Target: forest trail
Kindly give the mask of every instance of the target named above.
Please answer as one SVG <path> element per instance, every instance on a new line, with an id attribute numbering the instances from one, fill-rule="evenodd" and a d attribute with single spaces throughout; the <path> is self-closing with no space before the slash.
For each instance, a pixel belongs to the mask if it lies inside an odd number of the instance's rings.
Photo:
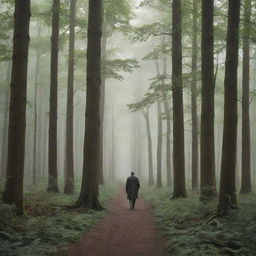
<path id="1" fill-rule="evenodd" d="M 78 242 L 73 244 L 69 247 L 68 256 L 166 256 L 166 246 L 155 225 L 154 225 L 152 213 L 149 205 L 142 199 L 137 200 L 135 210 L 129 210 L 128 203 L 123 187 L 117 197 L 109 204 L 110 212 L 108 216 L 99 223 L 90 231 L 82 236 Z"/>

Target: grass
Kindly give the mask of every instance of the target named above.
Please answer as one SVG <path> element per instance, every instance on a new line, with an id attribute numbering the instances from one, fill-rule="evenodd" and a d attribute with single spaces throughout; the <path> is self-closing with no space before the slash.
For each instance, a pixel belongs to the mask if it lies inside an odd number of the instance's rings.
<path id="1" fill-rule="evenodd" d="M 166 188 L 161 189 L 151 188 L 145 188 L 142 193 L 144 198 L 152 204 L 156 222 L 159 228 L 167 242 L 168 250 L 172 256 L 220 256 L 224 255 L 245 256 L 256 256 L 256 194 L 238 196 L 239 210 L 233 211 L 229 216 L 221 218 L 211 218 L 215 213 L 217 205 L 217 199 L 211 202 L 206 205 L 202 205 L 199 201 L 198 196 L 190 196 L 186 199 L 170 200 L 170 190 Z"/>
<path id="2" fill-rule="evenodd" d="M 78 199 L 78 190 L 74 195 L 68 196 L 61 193 L 54 194 L 45 192 L 45 184 L 39 184 L 35 191 L 30 190 L 25 193 L 24 204 L 25 214 L 21 217 L 16 217 L 11 206 L 4 204 L 0 204 L 0 255 L 9 256 L 33 256 L 64 255 L 68 244 L 79 239 L 81 234 L 89 230 L 100 220 L 107 214 L 107 211 L 94 211 L 90 210 L 86 211 L 67 209 L 63 205 L 71 205 Z M 100 188 L 100 200 L 104 207 L 108 200 L 116 195 L 120 186 L 106 181 L 106 185 Z"/>

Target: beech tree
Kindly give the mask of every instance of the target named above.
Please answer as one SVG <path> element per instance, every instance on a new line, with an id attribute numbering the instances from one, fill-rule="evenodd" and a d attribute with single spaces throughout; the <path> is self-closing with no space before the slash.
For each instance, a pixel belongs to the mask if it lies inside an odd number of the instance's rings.
<path id="1" fill-rule="evenodd" d="M 200 185 L 201 199 L 204 200 L 214 196 L 216 196 L 215 171 L 215 162 L 214 139 L 214 56 L 213 41 L 214 43 L 213 25 L 214 0 L 206 1 L 202 0 L 202 39 L 201 43 L 202 67 L 202 90 L 201 92 L 202 96 L 201 119 L 201 143 L 200 148 L 201 156 L 200 160 L 201 172 L 201 181 Z"/>
<path id="2" fill-rule="evenodd" d="M 65 181 L 64 194 L 70 194 L 74 193 L 74 167 L 73 134 L 73 108 L 74 80 L 74 61 L 75 39 L 75 27 L 76 5 L 76 0 L 70 0 L 70 11 L 69 40 L 69 60 L 68 64 L 67 99 L 67 105 L 66 128 L 66 151 L 65 149 L 66 157 L 66 168 Z"/>
<path id="3" fill-rule="evenodd" d="M 250 102 L 250 43 L 250 34 L 251 26 L 250 22 L 251 16 L 251 8 L 252 10 L 251 0 L 244 0 L 244 8 L 243 31 L 243 58 L 242 81 L 243 92 L 242 99 L 242 166 L 241 189 L 241 194 L 246 194 L 251 192 L 251 152 L 250 119 L 250 108 L 249 110 Z"/>
<path id="4" fill-rule="evenodd" d="M 186 197 L 185 178 L 185 162 L 184 139 L 184 122 L 183 99 L 182 69 L 182 43 L 181 39 L 182 33 L 182 19 L 181 0 L 173 0 L 172 7 L 172 89 L 173 111 L 173 172 L 174 192 L 172 198 L 175 199 L 181 197 Z"/>
<path id="5" fill-rule="evenodd" d="M 15 205 L 15 210 L 18 215 L 23 214 L 23 186 L 24 164 L 25 142 L 26 113 L 27 85 L 28 52 L 29 42 L 30 5 L 30 0 L 15 0 L 14 26 L 13 41 L 12 69 L 11 80 L 10 102 L 9 117 L 8 142 L 8 156 L 7 165 L 6 182 L 3 197 L 3 202 L 6 203 Z"/>
<path id="6" fill-rule="evenodd" d="M 98 210 L 103 209 L 98 200 L 99 192 L 98 176 L 99 172 L 100 138 L 100 101 L 101 79 L 101 44 L 102 22 L 102 0 L 95 1 L 93 0 L 89 0 L 89 6 L 88 29 L 87 36 L 88 40 L 87 47 L 87 81 L 86 104 L 86 111 L 85 134 L 84 141 L 83 170 L 82 185 L 79 198 L 74 207 L 83 207 Z"/>
<path id="7" fill-rule="evenodd" d="M 52 25 L 51 48 L 51 60 L 50 71 L 51 69 L 50 76 L 50 102 L 49 125 L 49 134 L 48 157 L 48 186 L 47 190 L 50 192 L 59 192 L 57 180 L 58 176 L 57 171 L 57 118 L 58 96 L 58 62 L 59 40 L 59 18 L 60 4 L 60 0 L 53 0 L 52 11 Z"/>
<path id="8" fill-rule="evenodd" d="M 224 98 L 224 118 L 223 141 L 222 148 L 221 171 L 220 189 L 218 210 L 220 214 L 226 215 L 230 209 L 236 208 L 237 203 L 236 198 L 235 176 L 236 160 L 237 136 L 237 87 L 237 76 L 238 60 L 239 38 L 240 3 L 240 0 L 229 1 L 228 14 L 227 42 L 226 47 L 226 53 L 225 74 L 224 87 L 225 91 Z"/>
<path id="9" fill-rule="evenodd" d="M 192 71 L 191 92 L 191 104 L 192 126 L 192 189 L 195 189 L 194 190 L 198 188 L 198 128 L 197 121 L 198 123 L 197 112 L 197 80 L 198 78 L 197 73 L 198 67 L 197 69 L 198 61 L 198 5 L 197 0 L 193 0 L 193 26 L 192 32 L 193 30 L 192 41 Z"/>

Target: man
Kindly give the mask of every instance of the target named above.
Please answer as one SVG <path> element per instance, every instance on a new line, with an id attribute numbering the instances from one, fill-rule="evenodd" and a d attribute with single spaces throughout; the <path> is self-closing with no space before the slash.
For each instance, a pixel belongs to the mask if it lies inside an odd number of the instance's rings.
<path id="1" fill-rule="evenodd" d="M 126 189 L 127 197 L 129 200 L 130 209 L 133 210 L 135 205 L 135 202 L 138 197 L 138 192 L 140 187 L 140 183 L 138 178 L 136 177 L 134 172 L 131 172 L 131 176 L 127 178 L 126 185 Z"/>

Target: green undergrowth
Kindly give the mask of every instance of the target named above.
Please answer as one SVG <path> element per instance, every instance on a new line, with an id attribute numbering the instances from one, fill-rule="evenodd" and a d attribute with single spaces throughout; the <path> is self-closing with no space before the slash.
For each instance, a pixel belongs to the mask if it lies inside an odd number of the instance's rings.
<path id="1" fill-rule="evenodd" d="M 214 217 L 216 212 L 217 203 L 217 199 L 212 201 L 208 204 L 204 205 L 199 202 L 198 196 L 190 196 L 186 199 L 170 200 L 171 195 L 169 189 L 145 188 L 142 193 L 144 198 L 152 204 L 156 222 L 159 228 L 167 242 L 168 250 L 172 256 L 220 256 L 224 255 L 245 256 L 256 256 L 256 194 L 238 196 L 239 210 L 232 211 L 229 216 L 220 218 Z"/>
<path id="2" fill-rule="evenodd" d="M 40 184 L 37 189 L 33 192 L 32 191 L 25 193 L 24 208 L 24 216 L 20 217 L 16 217 L 11 206 L 4 204 L 0 204 L 0 256 L 37 256 L 60 255 L 64 255 L 68 244 L 78 240 L 81 234 L 87 231 L 99 221 L 107 214 L 107 210 L 101 211 L 69 209 L 63 206 L 73 205 L 79 195 L 78 190 L 73 196 L 68 196 L 61 193 L 56 194 L 52 193 L 48 193 L 40 190 Z M 119 189 L 119 185 L 114 183 L 106 182 L 105 186 L 100 188 L 100 201 L 104 207 L 108 200 L 116 195 Z"/>

